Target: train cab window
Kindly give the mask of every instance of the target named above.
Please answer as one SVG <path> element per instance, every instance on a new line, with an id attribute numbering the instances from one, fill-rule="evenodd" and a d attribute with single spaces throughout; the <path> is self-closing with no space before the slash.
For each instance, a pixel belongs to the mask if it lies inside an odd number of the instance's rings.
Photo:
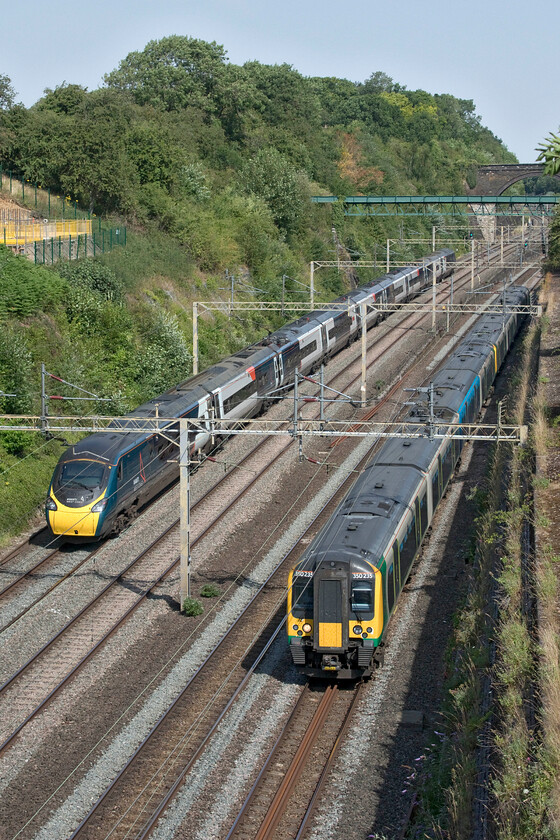
<path id="1" fill-rule="evenodd" d="M 313 577 L 300 577 L 294 575 L 292 587 L 292 612 L 295 617 L 303 618 L 312 616 L 314 603 L 313 594 Z"/>
<path id="2" fill-rule="evenodd" d="M 352 580 L 350 609 L 355 620 L 366 621 L 373 619 L 374 613 L 374 580 L 354 579 Z"/>
<path id="3" fill-rule="evenodd" d="M 122 460 L 119 460 L 117 470 L 117 479 L 119 482 L 122 481 L 123 473 L 123 465 Z"/>

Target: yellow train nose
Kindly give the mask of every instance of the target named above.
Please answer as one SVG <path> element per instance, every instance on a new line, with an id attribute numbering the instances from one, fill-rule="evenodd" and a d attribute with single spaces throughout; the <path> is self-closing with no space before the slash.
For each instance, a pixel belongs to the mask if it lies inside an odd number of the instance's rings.
<path id="1" fill-rule="evenodd" d="M 99 518 L 99 514 L 91 512 L 89 508 L 69 508 L 62 505 L 57 500 L 57 511 L 48 511 L 48 519 L 50 527 L 53 533 L 58 535 L 73 536 L 95 536 Z"/>

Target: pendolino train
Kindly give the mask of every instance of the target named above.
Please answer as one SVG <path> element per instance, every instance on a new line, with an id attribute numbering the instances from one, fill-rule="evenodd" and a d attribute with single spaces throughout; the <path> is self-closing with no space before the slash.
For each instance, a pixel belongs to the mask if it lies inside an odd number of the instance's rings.
<path id="1" fill-rule="evenodd" d="M 387 625 L 438 504 L 444 493 L 460 456 L 463 443 L 459 426 L 455 437 L 442 439 L 404 438 L 387 440 L 361 474 L 330 520 L 309 546 L 288 578 L 287 629 L 293 663 L 308 676 L 350 679 L 369 675 L 382 660 L 382 646 Z M 432 415 L 428 415 L 427 394 L 418 393 L 416 406 L 407 416 L 415 424 L 435 415 L 435 423 L 469 423 L 475 420 L 524 317 L 512 311 L 503 315 L 489 314 L 483 315 L 433 377 Z M 526 288 L 518 287 L 505 291 L 505 308 L 530 302 Z"/>
<path id="2" fill-rule="evenodd" d="M 267 395 L 293 382 L 294 372 L 308 373 L 348 344 L 361 331 L 360 306 L 404 301 L 418 294 L 435 280 L 441 280 L 452 271 L 456 256 L 451 249 L 443 249 L 424 259 L 422 265 L 397 269 L 337 299 L 336 303 L 348 303 L 348 309 L 315 311 L 283 327 L 262 340 L 181 383 L 139 407 L 128 415 L 131 419 L 155 417 L 156 409 L 163 418 L 198 418 L 206 430 L 193 435 L 189 442 L 192 455 L 210 447 L 211 420 L 250 418 L 258 413 L 267 405 Z M 121 531 L 135 516 L 140 508 L 178 476 L 177 447 L 167 437 L 139 432 L 111 432 L 110 426 L 107 432 L 90 435 L 71 447 L 61 456 L 52 478 L 46 503 L 46 522 L 53 534 L 73 538 L 98 538 Z M 366 325 L 372 327 L 381 316 L 378 309 L 366 309 Z"/>

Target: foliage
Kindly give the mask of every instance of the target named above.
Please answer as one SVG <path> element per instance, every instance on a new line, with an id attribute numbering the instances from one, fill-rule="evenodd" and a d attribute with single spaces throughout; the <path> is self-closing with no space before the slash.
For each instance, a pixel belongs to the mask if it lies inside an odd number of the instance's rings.
<path id="1" fill-rule="evenodd" d="M 129 92 L 139 105 L 149 105 L 169 111 L 192 107 L 211 112 L 215 110 L 215 99 L 220 91 L 220 83 L 223 78 L 226 55 L 224 48 L 214 42 L 208 43 L 198 39 L 171 35 L 158 41 L 150 41 L 142 52 L 132 52 L 121 62 L 118 68 L 105 76 L 106 85 L 116 90 Z"/>
<path id="2" fill-rule="evenodd" d="M 181 610 L 185 615 L 191 617 L 195 617 L 203 613 L 204 609 L 200 602 L 194 598 L 188 597 L 184 599 Z"/>
<path id="3" fill-rule="evenodd" d="M 548 267 L 553 270 L 560 271 L 560 210 L 557 208 L 551 223 L 549 231 Z"/>
<path id="4" fill-rule="evenodd" d="M 0 244 L 0 321 L 8 317 L 26 317 L 40 310 L 47 311 L 53 308 L 62 298 L 67 287 L 59 276 L 43 268 L 35 268 L 23 256 L 14 256 L 9 249 Z"/>
<path id="5" fill-rule="evenodd" d="M 32 374 L 32 356 L 23 331 L 17 324 L 10 324 L 3 327 L 0 339 L 0 393 L 13 396 L 0 396 L 0 412 L 8 414 L 25 413 L 31 409 Z"/>
<path id="6" fill-rule="evenodd" d="M 543 161 L 545 174 L 550 175 L 555 175 L 560 173 L 560 136 L 555 134 L 551 133 L 544 142 L 540 144 L 537 148 L 540 152 L 536 160 Z"/>
<path id="7" fill-rule="evenodd" d="M 221 595 L 221 591 L 219 587 L 214 584 L 205 584 L 201 589 L 199 593 L 201 597 L 210 598 L 218 597 Z"/>
<path id="8" fill-rule="evenodd" d="M 265 201 L 277 226 L 286 233 L 296 232 L 300 226 L 305 215 L 309 200 L 309 190 L 306 178 L 295 170 L 286 157 L 272 147 L 258 150 L 256 155 L 248 160 L 241 176 L 241 182 L 247 190 Z"/>
<path id="9" fill-rule="evenodd" d="M 153 396 L 175 383 L 186 379 L 192 371 L 192 357 L 175 316 L 157 309 L 153 312 L 148 311 L 144 312 L 144 335 L 142 345 L 136 352 L 131 365 L 134 377 L 143 392 Z"/>
<path id="10" fill-rule="evenodd" d="M 11 83 L 11 79 L 6 75 L 0 74 L 0 110 L 4 110 L 13 107 L 15 100 L 15 91 Z"/>
<path id="11" fill-rule="evenodd" d="M 109 266 L 93 259 L 89 258 L 72 262 L 60 263 L 56 269 L 57 273 L 68 280 L 71 284 L 81 286 L 99 294 L 103 299 L 117 301 L 122 298 L 123 288 L 122 281 Z"/>

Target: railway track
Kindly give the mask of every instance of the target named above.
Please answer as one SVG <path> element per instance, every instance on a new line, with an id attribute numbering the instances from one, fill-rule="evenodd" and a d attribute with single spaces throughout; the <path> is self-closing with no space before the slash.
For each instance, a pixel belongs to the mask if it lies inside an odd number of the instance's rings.
<path id="1" fill-rule="evenodd" d="M 9 628 L 68 578 L 81 569 L 85 563 L 99 551 L 101 546 L 94 549 L 89 555 L 82 558 L 70 568 L 60 573 L 53 583 L 49 583 L 49 568 L 55 568 L 55 562 L 60 556 L 61 548 L 59 546 L 24 571 L 14 571 L 14 577 L 0 592 L 0 615 L 5 614 L 6 618 L 0 626 L 0 632 Z M 23 609 L 17 609 L 10 615 L 10 607 L 4 596 L 15 587 L 17 596 L 29 580 L 39 580 L 40 577 L 47 585 L 37 597 L 32 597 Z M 396 345 L 400 337 L 400 330 L 415 329 L 427 317 L 424 312 L 417 315 L 409 315 L 398 325 L 399 332 L 383 352 L 387 352 Z M 20 544 L 3 560 L 2 565 L 6 565 L 20 557 L 29 544 L 29 540 Z M 371 363 L 379 345 L 385 341 L 385 336 L 375 336 L 367 352 L 367 364 Z M 331 386 L 356 364 L 357 360 L 351 360 L 326 384 Z M 457 292 L 461 291 L 468 283 L 470 269 L 462 268 L 462 276 L 458 281 Z M 438 286 L 437 304 L 440 304 L 450 297 L 448 291 Z M 357 375 L 343 386 L 349 390 L 358 382 L 360 377 Z M 265 441 L 254 447 L 255 452 L 259 450 Z M 242 466 L 246 458 L 238 465 Z"/>
<path id="2" fill-rule="evenodd" d="M 141 575 L 141 569 L 136 568 L 136 570 L 131 578 L 126 579 L 120 578 L 119 582 L 123 587 L 127 586 L 132 589 L 136 588 L 138 591 L 137 593 L 139 601 L 146 597 L 147 592 L 145 590 L 146 581 Z M 124 618 L 130 614 L 129 610 L 122 618 L 115 627 L 111 630 L 102 638 L 99 641 L 93 649 L 88 654 L 87 659 L 92 654 L 94 650 L 98 648 L 109 635 L 113 633 L 116 628 L 124 619 Z M 339 372 L 336 376 L 340 376 L 342 373 L 347 371 L 352 366 L 357 364 L 356 359 L 344 367 L 344 370 Z M 68 679 L 77 672 L 75 667 L 68 675 L 67 678 Z M 162 580 L 166 572 L 164 571 L 156 580 Z M 167 570 L 168 575 L 175 564 L 174 562 L 173 565 L 170 565 Z M 383 341 L 382 337 L 379 337 L 380 338 L 374 342 L 377 347 L 378 342 Z M 5 743 L 7 747 L 7 743 L 11 742 L 16 733 L 12 733 L 14 734 L 10 737 L 10 741 Z M 46 699 L 49 700 L 55 694 L 51 693 Z M 61 682 L 60 686 L 56 688 L 57 692 L 66 680 L 63 682 Z M 216 522 L 223 513 L 222 511 L 216 518 Z M 81 667 L 83 663 L 81 660 L 77 667 Z M 355 376 L 354 381 L 359 378 L 359 376 Z M 408 316 L 412 319 L 417 316 Z M 39 709 L 38 709 L 32 713 L 36 714 Z M 20 731 L 22 727 L 20 726 L 17 731 Z M 31 718 L 29 718 L 23 723 L 27 722 Z M 93 622 L 90 618 L 90 623 L 94 623 Z M 371 356 L 371 347 L 369 353 Z M 265 441 L 260 445 L 264 445 Z M 264 474 L 265 470 L 260 474 Z M 284 447 L 284 450 L 289 447 Z M 280 457 L 281 452 L 277 457 Z M 264 468 L 269 470 L 269 467 Z M 152 585 L 157 585 L 157 582 Z M 201 539 L 202 535 L 198 538 Z M 74 618 L 77 619 L 78 615 Z M 162 535 L 162 539 L 163 537 L 166 535 Z M 426 318 L 425 314 L 423 317 Z M 6 688 L 8 687 L 5 683 Z M 12 682 L 10 680 L 8 683 Z M 248 487 L 252 485 L 250 484 Z M 144 589 L 142 588 L 144 585 Z M 85 659 L 82 661 L 86 661 Z M 152 548 L 153 546 L 149 547 Z M 153 573 L 152 578 L 153 580 Z"/>
<path id="3" fill-rule="evenodd" d="M 236 621 L 220 640 L 210 655 L 168 707 L 121 771 L 111 782 L 69 839 L 105 836 L 110 831 L 112 839 L 145 836 L 203 750 L 207 746 L 219 723 L 236 700 L 275 639 L 284 629 L 285 581 L 288 569 L 295 563 L 302 549 L 299 539 L 253 596 Z M 353 477 L 349 474 L 307 529 L 305 536 L 311 539 L 327 519 L 346 491 Z M 127 801 L 128 805 L 122 818 L 115 823 L 115 809 L 122 814 L 120 803 Z M 368 451 L 359 462 L 358 469 L 365 464 L 370 456 Z M 155 789 L 157 791 L 156 802 L 150 804 Z"/>
<path id="4" fill-rule="evenodd" d="M 321 792 L 341 741 L 350 725 L 360 697 L 361 685 L 342 688 L 335 684 L 323 686 L 322 693 L 313 693 L 306 684 L 296 705 L 266 759 L 225 840 L 273 840 L 301 838 L 314 812 L 314 804 Z M 282 776 L 280 781 L 278 767 L 282 767 Z"/>

